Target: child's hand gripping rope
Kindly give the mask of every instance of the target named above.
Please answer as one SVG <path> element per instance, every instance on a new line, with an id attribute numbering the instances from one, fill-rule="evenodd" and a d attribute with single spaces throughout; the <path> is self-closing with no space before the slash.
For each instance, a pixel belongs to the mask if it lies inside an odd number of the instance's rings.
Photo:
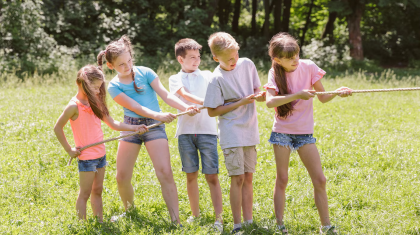
<path id="1" fill-rule="evenodd" d="M 73 155 L 69 154 L 71 156 L 69 160 L 67 165 L 70 166 L 73 159 L 74 158 L 80 155 L 82 151 L 90 147 L 98 145 L 104 143 L 127 137 L 132 136 L 138 134 L 142 134 L 146 132 L 150 129 L 156 127 L 165 123 L 166 122 L 162 121 L 161 122 L 148 126 L 143 125 L 139 125 L 137 130 L 129 134 L 125 135 L 123 135 L 113 138 L 90 144 L 83 147 L 77 147 L 73 149 L 75 150 Z M 181 116 L 187 114 L 191 116 L 193 116 L 198 113 L 200 113 L 200 110 L 204 109 L 207 107 L 202 107 L 198 108 L 194 106 L 191 106 L 187 108 L 187 111 L 174 115 L 176 119 L 176 117 Z M 169 122 L 173 121 L 171 120 L 172 121 L 167 121 Z"/>

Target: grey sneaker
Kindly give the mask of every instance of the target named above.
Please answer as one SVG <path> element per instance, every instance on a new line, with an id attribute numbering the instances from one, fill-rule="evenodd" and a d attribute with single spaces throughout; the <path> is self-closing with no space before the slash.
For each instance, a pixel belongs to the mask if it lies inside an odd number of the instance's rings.
<path id="1" fill-rule="evenodd" d="M 320 230 L 320 234 L 335 235 L 339 234 L 338 233 L 336 229 L 335 230 L 335 226 L 328 225 L 326 226 L 321 226 Z"/>
<path id="2" fill-rule="evenodd" d="M 288 235 L 288 231 L 283 223 L 283 225 L 278 225 L 277 223 L 277 230 L 283 235 Z"/>
<path id="3" fill-rule="evenodd" d="M 213 226 L 213 227 L 217 232 L 222 233 L 223 233 L 223 224 L 221 223 L 222 222 L 216 221 Z"/>
<path id="4" fill-rule="evenodd" d="M 199 218 L 194 216 L 193 216 L 189 216 L 187 219 L 187 223 L 193 223 Z"/>

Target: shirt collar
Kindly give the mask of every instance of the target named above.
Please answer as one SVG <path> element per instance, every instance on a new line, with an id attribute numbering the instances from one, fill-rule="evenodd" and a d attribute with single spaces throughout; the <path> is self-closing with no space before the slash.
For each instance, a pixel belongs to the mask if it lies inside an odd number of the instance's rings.
<path id="1" fill-rule="evenodd" d="M 191 74 L 198 76 L 200 75 L 200 69 L 195 70 L 194 72 L 190 73 L 186 73 L 181 70 L 180 70 L 179 74 L 180 74 L 182 78 L 185 78 L 189 75 L 193 75 Z"/>

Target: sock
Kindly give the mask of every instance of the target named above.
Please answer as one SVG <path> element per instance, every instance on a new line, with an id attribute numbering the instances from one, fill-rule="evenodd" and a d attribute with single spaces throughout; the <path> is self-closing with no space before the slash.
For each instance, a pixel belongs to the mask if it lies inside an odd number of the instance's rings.
<path id="1" fill-rule="evenodd" d="M 253 219 L 251 219 L 244 222 L 247 224 L 252 224 L 253 223 Z"/>
<path id="2" fill-rule="evenodd" d="M 242 226 L 242 224 L 240 223 L 238 224 L 234 224 L 234 228 L 233 226 L 234 229 L 241 228 Z"/>

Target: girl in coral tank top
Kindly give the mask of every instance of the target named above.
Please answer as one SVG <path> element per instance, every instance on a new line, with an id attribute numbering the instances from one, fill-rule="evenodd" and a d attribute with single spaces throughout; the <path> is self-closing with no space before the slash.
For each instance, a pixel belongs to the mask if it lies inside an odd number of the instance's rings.
<path id="1" fill-rule="evenodd" d="M 91 204 L 94 215 L 98 218 L 99 222 L 103 221 L 102 202 L 102 196 L 103 183 L 105 172 L 105 167 L 107 163 L 104 144 L 94 146 L 86 149 L 81 152 L 78 150 L 82 147 L 103 140 L 103 133 L 101 127 L 101 120 L 114 130 L 121 131 L 136 131 L 147 132 L 146 125 L 128 125 L 114 120 L 110 117 L 106 102 L 106 93 L 104 81 L 104 75 L 101 68 L 92 65 L 88 65 L 79 70 L 76 81 L 78 88 L 76 96 L 72 98 L 57 121 L 54 128 L 55 133 L 59 141 L 68 154 L 73 158 L 78 158 L 78 163 L 80 186 L 79 195 L 76 204 L 76 211 L 80 219 L 86 219 L 86 207 L 87 201 L 91 196 Z M 69 119 L 70 122 L 76 147 L 71 147 L 67 141 L 63 131 L 64 127 L 67 123 Z"/>

